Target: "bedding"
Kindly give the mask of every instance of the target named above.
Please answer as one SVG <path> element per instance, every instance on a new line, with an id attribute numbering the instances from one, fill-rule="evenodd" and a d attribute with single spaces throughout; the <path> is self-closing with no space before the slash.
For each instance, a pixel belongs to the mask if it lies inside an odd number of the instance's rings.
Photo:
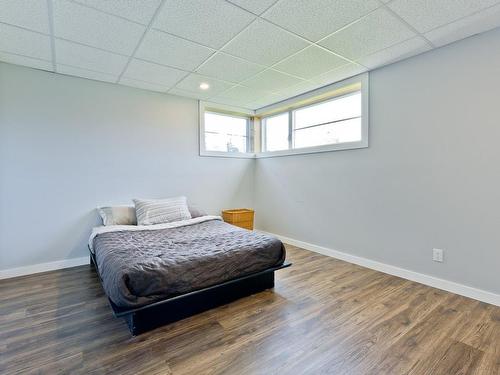
<path id="1" fill-rule="evenodd" d="M 110 206 L 108 207 L 99 207 L 98 210 L 103 222 L 103 225 L 107 226 L 112 225 L 137 225 L 136 213 L 135 208 L 130 206 Z"/>
<path id="2" fill-rule="evenodd" d="M 136 211 L 134 206 L 109 206 L 107 207 L 98 207 L 97 209 L 100 216 L 105 226 L 112 225 L 137 225 Z M 190 214 L 192 218 L 195 218 L 208 215 L 203 210 L 196 207 L 188 205 L 188 209 Z"/>
<path id="3" fill-rule="evenodd" d="M 173 222 L 190 219 L 191 215 L 188 208 L 186 196 L 179 196 L 181 197 L 176 197 L 164 199 L 135 199 L 133 200 L 135 207 L 137 219 L 137 223 L 140 225 L 148 225 Z"/>
<path id="4" fill-rule="evenodd" d="M 95 228 L 89 241 L 89 246 L 94 253 L 104 289 L 109 298 L 119 307 L 140 307 L 176 295 L 196 290 L 283 264 L 285 257 L 284 245 L 275 237 L 239 228 L 223 222 L 219 216 L 204 216 L 175 223 L 141 226 L 111 226 Z"/>

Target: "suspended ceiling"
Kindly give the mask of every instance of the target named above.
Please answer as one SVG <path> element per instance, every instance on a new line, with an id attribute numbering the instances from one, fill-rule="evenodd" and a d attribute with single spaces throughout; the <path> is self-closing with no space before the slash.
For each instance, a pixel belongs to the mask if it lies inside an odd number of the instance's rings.
<path id="1" fill-rule="evenodd" d="M 252 109 L 260 108 L 337 81 L 447 44 L 484 31 L 500 26 L 500 0 L 261 0 L 53 0 L 0 0 L 0 61 L 59 73 Z"/>

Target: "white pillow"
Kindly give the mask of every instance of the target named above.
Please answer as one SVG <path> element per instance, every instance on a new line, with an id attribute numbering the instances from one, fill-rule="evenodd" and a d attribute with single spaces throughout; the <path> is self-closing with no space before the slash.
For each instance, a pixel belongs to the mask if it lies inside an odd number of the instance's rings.
<path id="1" fill-rule="evenodd" d="M 137 225 L 136 213 L 135 212 L 135 207 L 127 206 L 110 206 L 108 207 L 99 207 L 98 210 L 99 213 L 105 226 L 112 225 Z"/>
<path id="2" fill-rule="evenodd" d="M 167 199 L 134 199 L 134 201 L 138 225 L 148 225 L 173 222 L 176 221 L 191 219 L 191 215 L 187 203 L 186 197 L 181 196 Z"/>

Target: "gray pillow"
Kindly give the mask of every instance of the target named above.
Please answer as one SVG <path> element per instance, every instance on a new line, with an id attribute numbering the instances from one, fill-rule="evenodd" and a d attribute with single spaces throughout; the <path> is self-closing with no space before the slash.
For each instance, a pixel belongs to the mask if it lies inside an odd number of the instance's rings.
<path id="1" fill-rule="evenodd" d="M 99 213 L 105 226 L 112 225 L 137 225 L 137 221 L 136 216 L 135 207 L 127 206 L 110 206 L 108 207 L 99 207 L 98 210 Z"/>
<path id="2" fill-rule="evenodd" d="M 201 209 L 198 208 L 193 206 L 188 206 L 188 208 L 192 218 L 195 218 L 205 216 L 207 215 L 207 213 Z"/>

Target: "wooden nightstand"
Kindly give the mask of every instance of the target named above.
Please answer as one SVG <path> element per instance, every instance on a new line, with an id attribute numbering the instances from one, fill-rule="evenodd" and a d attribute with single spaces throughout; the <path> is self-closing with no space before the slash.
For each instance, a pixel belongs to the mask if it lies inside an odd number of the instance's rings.
<path id="1" fill-rule="evenodd" d="M 251 230 L 253 230 L 254 214 L 254 210 L 243 208 L 238 209 L 230 209 L 222 211 L 222 216 L 225 222 L 226 222 L 239 227 Z"/>

